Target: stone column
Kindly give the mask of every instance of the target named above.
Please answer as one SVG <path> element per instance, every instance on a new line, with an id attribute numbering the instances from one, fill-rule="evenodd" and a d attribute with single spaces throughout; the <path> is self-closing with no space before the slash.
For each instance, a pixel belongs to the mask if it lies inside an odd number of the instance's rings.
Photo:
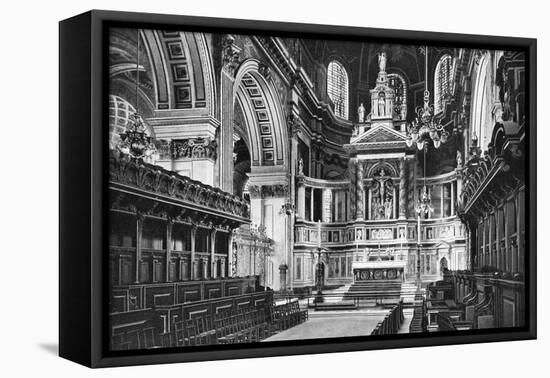
<path id="1" fill-rule="evenodd" d="M 233 232 L 229 232 L 227 235 L 227 244 L 228 242 L 227 249 L 227 255 L 228 253 L 227 261 L 227 265 L 228 269 L 227 274 L 228 278 L 233 276 L 233 266 L 235 262 L 233 258 L 233 244 L 234 236 Z"/>
<path id="2" fill-rule="evenodd" d="M 324 222 L 328 223 L 332 222 L 332 189 L 327 188 L 323 188 L 325 189 L 322 189 L 322 222 Z"/>
<path id="3" fill-rule="evenodd" d="M 135 266 L 135 283 L 140 283 L 140 269 L 142 254 L 142 237 L 143 227 L 145 216 L 140 212 L 136 212 L 136 243 Z"/>
<path id="4" fill-rule="evenodd" d="M 310 210 L 309 219 L 310 221 L 314 221 L 314 207 L 315 203 L 314 198 L 314 194 L 315 188 L 311 187 L 310 188 Z"/>
<path id="5" fill-rule="evenodd" d="M 192 226 L 190 232 L 191 255 L 190 256 L 190 280 L 194 280 L 198 277 L 195 276 L 195 263 L 196 265 L 195 258 L 195 241 L 197 228 L 196 226 Z"/>
<path id="6" fill-rule="evenodd" d="M 454 182 L 451 181 L 451 193 L 450 191 L 451 199 L 451 204 L 450 215 L 453 216 L 455 215 L 455 208 L 454 191 L 454 186 L 455 186 Z"/>
<path id="7" fill-rule="evenodd" d="M 210 258 L 211 272 L 211 276 L 212 278 L 216 278 L 216 268 L 215 253 L 216 237 L 217 231 L 216 229 L 212 229 L 210 233 Z"/>
<path id="8" fill-rule="evenodd" d="M 397 190 L 395 186 L 393 188 L 393 204 L 392 215 L 392 219 L 397 219 L 397 211 L 398 213 L 397 206 Z"/>
<path id="9" fill-rule="evenodd" d="M 232 183 L 233 175 L 233 133 L 234 111 L 234 101 L 233 90 L 235 82 L 235 75 L 240 62 L 240 48 L 234 44 L 235 37 L 225 34 L 222 38 L 222 64 L 220 86 L 221 112 L 221 124 L 219 130 L 219 151 L 220 155 L 218 160 L 219 164 L 219 185 L 222 190 L 232 193 L 233 191 Z"/>
<path id="10" fill-rule="evenodd" d="M 496 265 L 497 269 L 501 270 L 502 268 L 502 252 L 500 246 L 500 242 L 502 235 L 500 235 L 500 212 L 498 208 L 495 211 L 495 230 L 496 230 L 494 243 L 496 251 Z"/>
<path id="11" fill-rule="evenodd" d="M 441 188 L 440 193 L 441 193 L 440 204 L 440 218 L 443 218 L 445 214 L 444 213 L 444 202 L 445 184 L 441 184 Z"/>
<path id="12" fill-rule="evenodd" d="M 207 277 L 207 265 L 208 267 L 207 261 L 203 258 L 202 260 L 201 258 L 202 266 L 202 272 L 201 279 L 206 279 Z"/>
<path id="13" fill-rule="evenodd" d="M 356 172 L 357 158 L 350 158 L 348 164 L 349 173 L 350 179 L 350 185 L 349 189 L 350 197 L 350 212 L 349 219 L 353 221 L 356 217 Z"/>
<path id="14" fill-rule="evenodd" d="M 166 257 L 165 276 L 166 282 L 170 282 L 170 264 L 171 260 L 172 238 L 172 232 L 174 223 L 173 219 L 169 217 L 167 221 L 166 230 Z"/>
<path id="15" fill-rule="evenodd" d="M 407 192 L 406 181 L 406 168 L 405 159 L 403 158 L 400 162 L 400 170 L 399 193 L 399 219 L 406 219 L 406 209 L 407 195 L 406 190 Z"/>
<path id="16" fill-rule="evenodd" d="M 225 258 L 221 258 L 221 278 L 223 278 L 227 275 L 225 273 L 226 265 L 226 260 Z"/>
<path id="17" fill-rule="evenodd" d="M 357 201 L 356 210 L 356 220 L 364 220 L 364 185 L 363 181 L 364 177 L 363 175 L 364 173 L 362 161 L 358 161 L 356 170 L 357 174 L 356 183 L 356 203 Z"/>
<path id="18" fill-rule="evenodd" d="M 516 229 L 517 237 L 517 267 L 516 271 L 523 273 L 525 269 L 524 264 L 525 245 L 524 236 L 522 233 L 525 228 L 524 219 L 523 215 L 525 210 L 524 208 L 525 200 L 524 193 L 524 189 L 519 189 L 517 196 L 517 231 Z"/>
<path id="19" fill-rule="evenodd" d="M 302 177 L 301 179 L 299 176 L 298 180 L 297 193 L 297 218 L 301 220 L 305 219 L 305 184 Z"/>

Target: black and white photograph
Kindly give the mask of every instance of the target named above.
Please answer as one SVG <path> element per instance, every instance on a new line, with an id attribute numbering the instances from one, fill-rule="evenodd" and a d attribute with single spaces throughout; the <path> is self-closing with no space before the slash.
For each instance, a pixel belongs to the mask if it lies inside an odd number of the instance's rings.
<path id="1" fill-rule="evenodd" d="M 523 329 L 527 326 L 528 195 L 528 149 L 526 134 L 530 127 L 526 83 L 528 60 L 525 50 L 476 48 L 456 45 L 410 44 L 339 38 L 317 39 L 298 35 L 219 33 L 188 30 L 184 26 L 164 29 L 117 26 L 108 28 L 108 56 L 104 74 L 109 86 L 102 101 L 108 112 L 106 151 L 108 162 L 108 250 L 104 251 L 108 262 L 108 342 L 110 351 L 197 347 L 219 345 L 267 343 L 404 335 L 457 334 L 487 330 Z"/>

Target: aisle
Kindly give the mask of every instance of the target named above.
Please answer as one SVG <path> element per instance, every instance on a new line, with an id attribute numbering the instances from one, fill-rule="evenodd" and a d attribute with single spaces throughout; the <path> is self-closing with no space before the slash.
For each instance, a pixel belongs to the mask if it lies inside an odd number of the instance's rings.
<path id="1" fill-rule="evenodd" d="M 387 311 L 378 311 L 370 313 L 351 311 L 349 312 L 328 312 L 321 314 L 318 312 L 306 322 L 277 334 L 263 341 L 299 340 L 304 339 L 326 338 L 337 337 L 364 336 L 369 335 L 375 327 L 379 321 L 383 320 Z"/>

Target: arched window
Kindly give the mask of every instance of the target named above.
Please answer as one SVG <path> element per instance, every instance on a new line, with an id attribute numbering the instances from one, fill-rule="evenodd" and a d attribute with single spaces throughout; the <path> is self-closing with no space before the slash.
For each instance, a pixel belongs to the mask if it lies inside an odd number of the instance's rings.
<path id="1" fill-rule="evenodd" d="M 489 56 L 486 54 L 480 58 L 476 73 L 474 77 L 473 85 L 471 113 L 471 138 L 474 134 L 478 139 L 478 145 L 482 151 L 486 150 L 490 139 L 493 125 L 491 110 L 491 102 L 492 98 L 491 87 L 491 75 L 492 71 L 489 62 Z"/>
<path id="2" fill-rule="evenodd" d="M 449 99 L 452 93 L 452 79 L 453 59 L 449 54 L 442 56 L 437 64 L 435 71 L 434 96 L 435 101 L 434 108 L 435 115 L 443 110 L 444 102 Z"/>
<path id="3" fill-rule="evenodd" d="M 407 84 L 404 78 L 400 74 L 394 73 L 389 73 L 388 78 L 390 87 L 394 90 L 395 94 L 394 105 L 395 113 L 399 115 L 402 120 L 405 120 L 407 115 Z"/>
<path id="4" fill-rule="evenodd" d="M 343 65 L 336 61 L 331 61 L 328 66 L 327 81 L 327 93 L 334 105 L 334 109 L 335 115 L 341 118 L 348 119 L 349 97 L 349 84 L 348 75 Z"/>

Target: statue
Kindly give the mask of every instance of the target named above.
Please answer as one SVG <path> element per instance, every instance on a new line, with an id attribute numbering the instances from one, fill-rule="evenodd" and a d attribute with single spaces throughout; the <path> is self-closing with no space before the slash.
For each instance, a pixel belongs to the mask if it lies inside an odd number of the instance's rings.
<path id="1" fill-rule="evenodd" d="M 378 61 L 380 72 L 385 72 L 386 66 L 386 53 L 384 52 L 380 52 L 378 55 Z"/>
<path id="2" fill-rule="evenodd" d="M 358 109 L 358 122 L 360 123 L 364 123 L 365 121 L 365 109 L 363 103 L 361 103 Z"/>
<path id="3" fill-rule="evenodd" d="M 391 219 L 392 217 L 392 202 L 388 195 L 384 203 L 384 211 L 385 219 Z"/>
<path id="4" fill-rule="evenodd" d="M 379 176 L 374 178 L 374 185 L 375 185 L 373 193 L 373 219 L 391 219 L 392 215 L 393 205 L 393 201 L 392 197 L 391 188 L 393 184 L 388 176 L 386 176 L 384 168 L 381 168 L 379 172 Z"/>
<path id="5" fill-rule="evenodd" d="M 380 92 L 378 98 L 378 115 L 381 116 L 385 116 L 386 114 L 386 109 L 385 94 L 384 92 Z"/>
<path id="6" fill-rule="evenodd" d="M 304 175 L 303 168 L 303 160 L 301 157 L 298 162 L 298 175 Z"/>

